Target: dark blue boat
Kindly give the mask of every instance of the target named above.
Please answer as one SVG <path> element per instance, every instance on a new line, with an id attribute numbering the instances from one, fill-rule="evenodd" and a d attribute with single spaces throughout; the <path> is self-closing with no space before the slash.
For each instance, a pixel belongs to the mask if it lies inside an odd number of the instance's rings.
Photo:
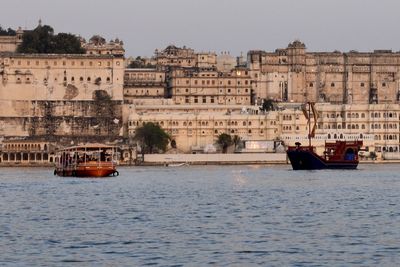
<path id="1" fill-rule="evenodd" d="M 311 146 L 301 146 L 301 143 L 296 143 L 296 146 L 290 146 L 287 151 L 288 157 L 292 166 L 293 170 L 303 170 L 326 169 L 356 169 L 359 163 L 358 154 L 363 144 L 363 141 L 335 141 L 337 142 L 325 143 L 325 149 L 323 157 L 315 153 L 315 147 Z"/>
<path id="2" fill-rule="evenodd" d="M 302 106 L 302 110 L 308 122 L 308 128 L 309 132 L 308 136 L 309 146 L 302 146 L 299 142 L 295 143 L 295 146 L 289 146 L 287 152 L 288 157 L 292 166 L 293 170 L 303 170 L 326 169 L 356 169 L 359 162 L 358 157 L 358 153 L 363 145 L 363 141 L 347 141 L 325 142 L 325 150 L 323 156 L 316 154 L 315 147 L 311 145 L 312 138 L 315 137 L 315 132 L 318 115 L 313 102 L 308 102 L 307 104 Z M 311 127 L 311 119 L 313 119 L 313 127 Z"/>

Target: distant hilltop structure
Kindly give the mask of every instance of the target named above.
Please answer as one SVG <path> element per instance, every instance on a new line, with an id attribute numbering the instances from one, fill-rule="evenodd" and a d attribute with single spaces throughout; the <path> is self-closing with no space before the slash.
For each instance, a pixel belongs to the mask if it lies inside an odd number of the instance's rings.
<path id="1" fill-rule="evenodd" d="M 124 57 L 125 51 L 123 42 L 117 38 L 108 42 L 104 38 L 99 35 L 95 35 L 90 38 L 88 43 L 83 37 L 76 37 L 79 39 L 81 48 L 83 48 L 86 52 L 86 54 L 101 55 L 111 55 L 119 57 Z M 46 25 L 42 26 L 41 19 L 38 25 L 34 30 L 22 30 L 20 26 L 16 31 L 12 32 L 16 34 L 10 34 L 10 32 L 2 31 L 0 29 L 0 52 L 10 52 L 12 53 L 17 52 L 17 48 L 23 43 L 23 39 L 24 33 L 29 33 L 33 32 L 37 29 L 44 28 L 51 30 L 51 34 L 53 34 L 53 29 Z"/>
<path id="2" fill-rule="evenodd" d="M 169 66 L 190 67 L 215 68 L 217 64 L 217 57 L 216 53 L 212 52 L 196 52 L 192 49 L 185 46 L 181 48 L 174 45 L 168 45 L 165 49 L 160 51 L 156 48 L 154 55 L 155 63 L 160 66 Z"/>
<path id="3" fill-rule="evenodd" d="M 283 49 L 277 49 L 273 52 L 254 50 L 248 52 L 247 65 L 252 73 L 252 83 L 258 102 L 265 98 L 283 102 L 298 102 L 303 103 L 308 101 L 341 104 L 359 104 L 398 103 L 400 99 L 400 53 L 389 50 L 376 50 L 372 52 L 358 52 L 353 50 L 349 52 L 307 52 L 305 44 L 300 41 L 296 40 Z"/>
<path id="4" fill-rule="evenodd" d="M 85 49 L 87 54 L 100 55 L 111 55 L 123 57 L 125 53 L 125 51 L 123 47 L 124 43 L 122 41 L 117 38 L 115 40 L 111 40 L 107 43 L 105 39 L 99 35 L 94 35 L 94 36 L 90 38 L 88 43 L 85 39 L 81 38 L 81 46 Z"/>

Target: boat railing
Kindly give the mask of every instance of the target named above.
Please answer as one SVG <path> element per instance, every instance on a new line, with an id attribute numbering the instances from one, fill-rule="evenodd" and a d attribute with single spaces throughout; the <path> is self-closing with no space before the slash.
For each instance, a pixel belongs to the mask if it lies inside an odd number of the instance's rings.
<path id="1" fill-rule="evenodd" d="M 68 162 L 60 163 L 56 164 L 56 168 L 61 169 L 70 170 L 74 170 L 81 167 L 115 167 L 117 166 L 117 162 L 113 161 L 84 161 L 82 162 Z"/>

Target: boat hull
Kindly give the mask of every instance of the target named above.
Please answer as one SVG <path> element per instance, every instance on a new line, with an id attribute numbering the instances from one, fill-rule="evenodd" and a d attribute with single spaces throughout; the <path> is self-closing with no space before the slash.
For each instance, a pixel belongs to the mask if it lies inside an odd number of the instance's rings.
<path id="1" fill-rule="evenodd" d="M 287 152 L 287 154 L 293 169 L 294 170 L 308 170 L 329 169 L 356 169 L 359 161 L 355 160 L 327 161 L 313 152 L 306 150 L 292 150 Z"/>
<path id="2" fill-rule="evenodd" d="M 118 176 L 119 174 L 114 165 L 110 164 L 104 164 L 102 165 L 93 166 L 89 165 L 84 165 L 78 166 L 74 168 L 56 168 L 54 172 L 55 175 L 66 177 L 93 177 L 98 178 L 112 176 Z"/>

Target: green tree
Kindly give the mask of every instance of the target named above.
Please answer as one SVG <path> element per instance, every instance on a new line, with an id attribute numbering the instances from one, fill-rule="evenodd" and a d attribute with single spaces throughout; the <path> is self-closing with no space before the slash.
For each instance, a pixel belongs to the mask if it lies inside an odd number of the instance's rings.
<path id="1" fill-rule="evenodd" d="M 237 150 L 239 143 L 240 145 L 241 139 L 238 135 L 234 135 L 232 139 L 232 141 L 235 147 L 235 150 L 236 148 Z"/>
<path id="2" fill-rule="evenodd" d="M 133 138 L 134 140 L 138 141 L 141 146 L 142 150 L 142 154 L 147 153 L 153 154 L 155 148 L 164 151 L 165 151 L 169 142 L 171 138 L 159 125 L 151 122 L 149 122 L 138 128 L 137 127 L 135 135 Z"/>
<path id="3" fill-rule="evenodd" d="M 50 26 L 46 25 L 40 26 L 31 31 L 25 31 L 22 38 L 23 40 L 19 47 L 18 46 L 17 52 L 22 53 L 45 53 L 68 54 L 81 54 L 86 51 L 81 47 L 79 39 L 74 35 L 66 33 L 60 33 L 54 36 L 54 29 Z"/>
<path id="4" fill-rule="evenodd" d="M 14 36 L 16 35 L 16 31 L 10 28 L 6 29 L 5 28 L 3 29 L 0 24 L 0 36 Z"/>
<path id="5" fill-rule="evenodd" d="M 269 99 L 263 99 L 263 103 L 261 107 L 260 106 L 260 110 L 265 111 L 271 111 L 275 110 L 275 102 L 273 100 Z"/>
<path id="6" fill-rule="evenodd" d="M 81 54 L 85 53 L 85 51 L 81 46 L 81 44 L 79 40 L 75 35 L 68 33 L 59 33 L 54 37 L 53 42 L 53 53 L 60 54 Z"/>
<path id="7" fill-rule="evenodd" d="M 147 61 L 139 56 L 131 62 L 130 63 L 128 66 L 128 68 L 156 68 L 156 66 L 151 64 L 152 63 L 145 63 L 145 61 Z"/>
<path id="8" fill-rule="evenodd" d="M 233 144 L 232 138 L 229 134 L 223 133 L 218 136 L 217 143 L 222 147 L 222 151 L 223 153 L 227 153 L 227 148 L 231 145 Z"/>

